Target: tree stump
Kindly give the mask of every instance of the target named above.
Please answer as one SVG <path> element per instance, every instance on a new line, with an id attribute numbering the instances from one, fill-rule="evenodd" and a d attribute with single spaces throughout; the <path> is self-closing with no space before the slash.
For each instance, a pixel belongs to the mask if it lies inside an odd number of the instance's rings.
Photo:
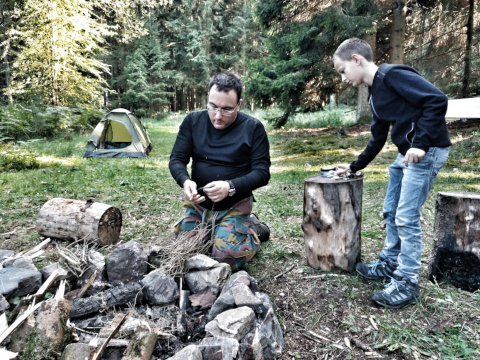
<path id="1" fill-rule="evenodd" d="M 441 281 L 448 278 L 453 285 L 467 291 L 475 291 L 480 289 L 480 194 L 476 193 L 446 192 L 439 192 L 437 196 L 435 214 L 433 246 L 428 265 L 428 276 L 430 280 Z"/>
<path id="2" fill-rule="evenodd" d="M 353 270 L 356 263 L 360 261 L 361 239 L 362 196 L 363 186 L 363 175 L 354 179 L 340 179 L 336 180 L 316 175 L 305 180 L 304 189 L 304 213 L 302 226 L 305 236 L 305 241 L 307 260 L 308 265 L 316 269 L 327 270 L 334 268 L 339 268 L 349 271 Z"/>
<path id="3" fill-rule="evenodd" d="M 88 236 L 87 240 L 93 240 L 99 245 L 103 246 L 117 243 L 119 239 L 122 223 L 122 215 L 118 208 L 105 204 L 93 202 L 91 199 L 86 201 L 58 198 L 54 198 L 44 204 L 39 213 L 36 224 L 36 229 L 39 234 L 43 236 L 65 240 L 74 241 Z"/>

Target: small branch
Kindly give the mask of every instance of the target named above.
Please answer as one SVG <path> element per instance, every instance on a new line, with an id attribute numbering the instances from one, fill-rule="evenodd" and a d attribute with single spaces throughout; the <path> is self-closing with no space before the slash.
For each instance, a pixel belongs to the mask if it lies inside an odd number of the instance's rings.
<path id="1" fill-rule="evenodd" d="M 28 251 L 24 254 L 25 256 L 33 254 L 38 252 L 44 248 L 51 240 L 52 239 L 48 238 L 30 250 Z"/>
<path id="2" fill-rule="evenodd" d="M 77 330 L 84 333 L 92 335 L 96 335 L 95 336 L 99 334 L 91 332 L 90 332 L 80 328 L 76 327 L 75 326 L 75 330 Z"/>
<path id="3" fill-rule="evenodd" d="M 333 341 L 327 338 L 315 333 L 316 332 L 310 331 L 309 332 L 310 334 L 318 338 L 319 339 L 330 342 L 334 343 Z"/>
<path id="4" fill-rule="evenodd" d="M 36 305 L 30 309 L 29 309 L 22 315 L 6 330 L 0 336 L 0 345 L 7 340 L 7 339 L 17 328 L 19 326 L 36 310 L 38 309 L 43 302 L 41 302 Z"/>
<path id="5" fill-rule="evenodd" d="M 84 286 L 81 289 L 78 294 L 76 298 L 82 298 L 83 296 L 89 288 L 94 281 L 96 277 L 97 273 L 96 271 L 95 271 Z"/>
<path id="6" fill-rule="evenodd" d="M 376 323 L 374 319 L 372 318 L 374 317 L 370 317 L 369 320 L 372 325 L 374 329 L 378 331 L 378 328 Z"/>
<path id="7" fill-rule="evenodd" d="M 28 297 L 34 297 L 38 300 L 41 299 L 56 280 L 58 276 L 59 272 L 59 269 L 55 269 L 52 273 L 35 294 Z"/>
<path id="8" fill-rule="evenodd" d="M 101 359 L 103 353 L 109 342 L 115 335 L 119 330 L 127 318 L 129 314 L 129 312 L 127 312 L 119 322 L 115 329 L 114 329 L 110 335 L 106 340 L 100 347 L 100 348 L 94 355 L 92 359 L 93 360 L 97 360 Z"/>
<path id="9" fill-rule="evenodd" d="M 351 341 L 354 345 L 366 352 L 373 352 L 373 349 L 369 346 L 364 343 L 358 339 L 354 338 L 352 338 Z"/>
<path id="10" fill-rule="evenodd" d="M 293 265 L 289 268 L 283 272 L 275 276 L 274 279 L 277 279 L 293 270 L 296 266 L 296 264 Z"/>

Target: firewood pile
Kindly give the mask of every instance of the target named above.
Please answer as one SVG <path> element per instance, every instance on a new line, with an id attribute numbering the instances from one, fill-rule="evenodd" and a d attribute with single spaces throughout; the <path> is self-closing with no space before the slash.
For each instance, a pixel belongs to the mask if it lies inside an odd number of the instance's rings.
<path id="1" fill-rule="evenodd" d="M 0 359 L 27 359 L 31 360 L 50 359 L 78 360 L 121 359 L 207 359 L 272 359 L 282 353 L 283 335 L 268 295 L 261 293 L 254 278 L 244 271 L 231 274 L 230 266 L 216 261 L 205 255 L 209 248 L 201 242 L 183 245 L 185 239 L 179 239 L 174 243 L 168 239 L 163 239 L 146 249 L 136 240 L 104 247 L 85 238 L 67 244 L 47 239 L 31 250 L 19 253 L 0 249 Z M 56 251 L 60 260 L 37 271 L 32 259 L 42 255 L 46 246 Z"/>

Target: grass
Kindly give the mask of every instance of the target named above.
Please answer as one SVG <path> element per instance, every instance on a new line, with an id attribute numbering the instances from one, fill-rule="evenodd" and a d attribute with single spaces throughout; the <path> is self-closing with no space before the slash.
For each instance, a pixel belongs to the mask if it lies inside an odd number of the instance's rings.
<path id="1" fill-rule="evenodd" d="M 298 116 L 291 125 L 281 130 L 268 129 L 271 147 L 272 177 L 269 185 L 255 191 L 254 212 L 272 229 L 271 241 L 263 245 L 261 250 L 246 269 L 261 281 L 263 291 L 268 291 L 279 310 L 279 318 L 286 326 L 293 315 L 307 319 L 306 323 L 314 332 L 328 329 L 342 340 L 344 335 L 359 336 L 382 352 L 392 352 L 406 358 L 471 359 L 480 358 L 480 294 L 461 291 L 447 284 L 433 284 L 426 280 L 426 267 L 431 248 L 436 192 L 441 191 L 457 191 L 476 192 L 480 191 L 480 130 L 466 129 L 452 134 L 453 144 L 448 162 L 440 173 L 422 210 L 425 239 L 423 249 L 421 275 L 422 301 L 418 306 L 409 306 L 399 311 L 378 310 L 369 301 L 370 296 L 383 287 L 382 283 L 367 283 L 357 276 L 335 271 L 332 275 L 306 267 L 301 222 L 303 214 L 303 183 L 305 178 L 319 173 L 322 166 L 347 163 L 355 159 L 368 142 L 369 136 L 368 128 L 347 131 L 308 129 L 314 123 L 322 127 L 334 125 L 338 114 L 342 126 L 350 122 L 348 110 L 342 110 Z M 166 236 L 174 223 L 183 215 L 180 200 L 183 191 L 172 179 L 168 169 L 169 158 L 183 114 L 171 114 L 160 120 L 144 119 L 145 124 L 155 145 L 149 159 L 82 159 L 89 133 L 73 134 L 68 140 L 56 139 L 15 145 L 19 149 L 27 149 L 36 155 L 40 169 L 0 172 L 0 234 L 16 231 L 17 239 L 2 239 L 1 247 L 19 250 L 30 248 L 41 240 L 33 228 L 39 208 L 52 197 L 80 199 L 89 198 L 116 206 L 122 211 L 124 221 L 121 236 L 123 240 L 138 239 L 146 244 L 159 236 Z M 381 226 L 381 211 L 388 181 L 388 166 L 397 155 L 395 146 L 389 142 L 369 167 L 365 169 L 362 226 L 362 261 L 374 260 L 382 248 L 385 231 Z M 302 354 L 302 358 L 309 358 L 296 342 L 287 340 L 285 351 Z M 281 287 L 272 277 L 296 263 L 297 268 L 280 279 Z M 380 329 L 366 333 L 371 315 L 376 319 Z M 435 324 L 446 319 L 451 320 L 440 333 L 431 330 Z M 268 118 L 271 113 L 259 111 L 251 113 L 261 119 Z M 305 280 L 309 274 L 324 276 L 314 280 Z M 39 261 L 38 267 L 48 265 Z"/>

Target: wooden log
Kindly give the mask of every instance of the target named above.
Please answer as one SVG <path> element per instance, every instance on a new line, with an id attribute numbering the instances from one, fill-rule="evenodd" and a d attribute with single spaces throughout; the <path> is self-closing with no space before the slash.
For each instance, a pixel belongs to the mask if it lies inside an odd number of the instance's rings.
<path id="1" fill-rule="evenodd" d="M 435 214 L 434 233 L 432 251 L 430 255 L 428 269 L 428 276 L 430 280 L 442 281 L 449 278 L 453 285 L 467 291 L 475 291 L 480 289 L 480 194 L 476 193 L 446 192 L 439 192 L 437 196 Z"/>
<path id="2" fill-rule="evenodd" d="M 349 271 L 353 271 L 356 263 L 360 261 L 363 176 L 353 179 L 335 179 L 323 177 L 317 175 L 304 180 L 304 212 L 302 226 L 305 241 L 307 262 L 311 267 L 324 270 L 329 270 L 333 268 L 339 268 Z"/>
<path id="3" fill-rule="evenodd" d="M 142 286 L 138 283 L 130 283 L 126 285 L 114 287 L 103 292 L 101 292 L 93 296 L 86 298 L 78 298 L 72 301 L 72 307 L 70 313 L 70 318 L 72 319 L 93 314 L 113 306 L 123 305 L 132 302 L 139 302 L 142 298 Z"/>
<path id="4" fill-rule="evenodd" d="M 94 241 L 101 246 L 113 244 L 118 242 L 122 224 L 122 215 L 118 208 L 105 204 L 94 202 L 90 200 L 85 201 L 59 198 L 54 198 L 45 203 L 39 212 L 36 224 L 36 230 L 40 235 L 64 240 L 75 241 L 81 238 L 87 238 L 88 241 Z"/>

